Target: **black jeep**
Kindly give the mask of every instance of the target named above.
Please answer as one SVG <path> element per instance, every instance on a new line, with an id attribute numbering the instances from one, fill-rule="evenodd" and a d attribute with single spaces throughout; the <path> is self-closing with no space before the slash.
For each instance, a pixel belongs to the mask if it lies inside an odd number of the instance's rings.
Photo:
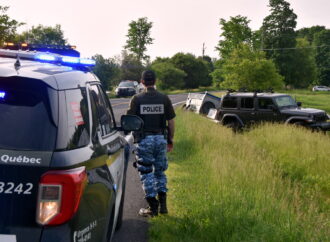
<path id="1" fill-rule="evenodd" d="M 286 94 L 273 93 L 243 92 L 228 92 L 223 97 L 221 101 L 220 107 L 217 112 L 216 119 L 220 121 L 220 123 L 236 130 L 258 123 L 267 121 L 274 122 L 282 122 L 288 124 L 293 124 L 308 127 L 317 130 L 326 131 L 330 130 L 329 116 L 325 111 L 311 108 L 301 108 L 301 103 L 294 100 L 291 96 Z"/>

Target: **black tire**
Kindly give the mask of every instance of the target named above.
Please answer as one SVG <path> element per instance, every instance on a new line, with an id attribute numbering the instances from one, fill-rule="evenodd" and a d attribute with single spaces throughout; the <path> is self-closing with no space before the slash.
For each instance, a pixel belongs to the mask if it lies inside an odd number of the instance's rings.
<path id="1" fill-rule="evenodd" d="M 237 132 L 241 130 L 242 128 L 240 124 L 237 120 L 232 120 L 228 121 L 225 125 L 226 127 L 232 129 L 232 131 L 236 133 Z"/>
<path id="2" fill-rule="evenodd" d="M 215 105 L 214 104 L 210 102 L 206 102 L 201 108 L 200 113 L 206 115 L 208 114 L 210 109 L 213 108 L 215 108 Z"/>

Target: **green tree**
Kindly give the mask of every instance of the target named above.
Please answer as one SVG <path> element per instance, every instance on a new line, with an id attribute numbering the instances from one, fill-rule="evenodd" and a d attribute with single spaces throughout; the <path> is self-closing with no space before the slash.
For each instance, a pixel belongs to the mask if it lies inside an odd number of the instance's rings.
<path id="1" fill-rule="evenodd" d="M 18 38 L 23 41 L 33 44 L 57 45 L 66 45 L 67 41 L 64 37 L 64 33 L 62 29 L 61 30 L 61 25 L 56 25 L 54 26 L 56 27 L 39 25 L 37 26 L 32 26 L 31 30 L 26 31 L 21 34 Z"/>
<path id="2" fill-rule="evenodd" d="M 307 28 L 303 28 L 296 31 L 298 39 L 299 38 L 306 38 L 308 41 L 310 45 L 312 45 L 314 41 L 314 36 L 315 34 L 320 32 L 326 29 L 325 26 L 320 26 L 316 25 L 318 26 L 314 26 Z"/>
<path id="3" fill-rule="evenodd" d="M 214 69 L 214 64 L 212 58 L 210 56 L 204 55 L 206 56 L 202 56 L 198 57 L 198 59 L 203 60 L 207 65 L 209 69 L 209 72 L 212 72 Z"/>
<path id="4" fill-rule="evenodd" d="M 141 78 L 141 74 L 145 69 L 142 63 L 141 62 L 135 55 L 127 53 L 128 52 L 124 50 L 122 53 L 120 69 L 121 74 L 120 75 L 121 80 L 132 80 L 139 81 Z"/>
<path id="5" fill-rule="evenodd" d="M 252 35 L 253 37 L 252 31 L 248 25 L 250 21 L 245 17 L 239 15 L 234 17 L 230 17 L 230 20 L 226 21 L 225 19 L 220 19 L 220 24 L 222 31 L 220 37 L 222 38 L 219 42 L 216 48 L 219 52 L 221 58 L 225 58 L 229 56 L 233 50 L 237 48 L 241 43 L 245 43 L 252 44 Z"/>
<path id="6" fill-rule="evenodd" d="M 330 85 L 330 30 L 328 29 L 315 34 L 314 45 L 317 46 L 316 50 L 315 59 L 317 70 L 318 83 L 322 85 Z"/>
<path id="7" fill-rule="evenodd" d="M 295 59 L 293 71 L 295 71 L 296 72 L 292 74 L 295 78 L 294 82 L 292 83 L 294 87 L 301 88 L 305 88 L 314 83 L 316 79 L 316 68 L 314 51 L 311 47 L 308 40 L 304 38 L 297 38 L 297 44 L 296 46 L 297 48 L 294 53 L 295 55 Z"/>
<path id="8" fill-rule="evenodd" d="M 269 3 L 270 10 L 270 14 L 264 19 L 263 24 L 261 31 L 262 47 L 267 50 L 267 57 L 273 59 L 282 76 L 284 76 L 284 80 L 286 84 L 292 84 L 296 78 L 293 76 L 294 70 L 294 57 L 295 53 L 291 50 L 296 47 L 296 35 L 295 30 L 297 22 L 296 23 L 297 16 L 290 7 L 290 4 L 284 0 L 270 0 Z"/>
<path id="9" fill-rule="evenodd" d="M 140 18 L 136 21 L 132 21 L 129 25 L 129 28 L 128 33 L 126 36 L 128 37 L 125 48 L 126 49 L 135 55 L 140 62 L 143 60 L 147 61 L 150 58 L 145 53 L 147 50 L 147 45 L 153 44 L 153 40 L 150 36 L 150 31 L 152 27 L 153 23 L 152 22 L 148 22 L 148 20 L 145 16 L 144 18 Z"/>
<path id="10" fill-rule="evenodd" d="M 10 41 L 9 42 L 14 40 L 16 35 L 17 28 L 24 24 L 10 18 L 6 13 L 8 11 L 9 7 L 4 6 L 0 6 L 0 45 L 4 44 L 2 43 L 8 41 Z"/>
<path id="11" fill-rule="evenodd" d="M 182 89 L 184 86 L 184 78 L 186 77 L 186 73 L 183 71 L 179 69 L 175 68 L 175 67 L 172 63 L 168 62 L 157 62 L 153 64 L 152 63 L 151 68 L 155 71 L 157 78 L 157 87 L 164 90 L 167 89 L 167 90 Z"/>
<path id="12" fill-rule="evenodd" d="M 232 52 L 228 59 L 226 59 L 222 67 L 222 71 L 224 80 L 220 85 L 224 88 L 231 88 L 235 89 L 246 88 L 250 90 L 262 89 L 275 88 L 280 88 L 284 85 L 282 81 L 283 77 L 279 75 L 276 69 L 275 65 L 271 60 L 267 60 L 264 52 L 257 50 L 258 51 L 253 51 L 250 46 L 245 44 L 242 44 Z"/>
<path id="13" fill-rule="evenodd" d="M 116 80 L 120 79 L 119 78 L 120 72 L 120 68 L 119 66 L 114 59 L 109 58 L 107 59 L 105 58 L 101 55 L 98 54 L 92 57 L 96 62 L 96 64 L 93 70 L 93 71 L 100 80 L 103 86 L 106 90 L 110 90 L 112 87 L 116 85 Z"/>
<path id="14" fill-rule="evenodd" d="M 209 71 L 208 64 L 204 61 L 197 58 L 194 55 L 190 54 L 178 53 L 172 57 L 171 60 L 175 67 L 185 72 L 186 73 L 186 77 L 184 78 L 185 88 L 196 88 L 200 86 L 207 86 L 211 85 L 212 82 Z"/>
<path id="15" fill-rule="evenodd" d="M 210 75 L 212 78 L 213 85 L 217 88 L 220 88 L 221 84 L 224 80 L 223 68 L 224 60 L 224 59 L 218 59 L 214 64 L 214 68 L 213 72 L 210 73 Z"/>

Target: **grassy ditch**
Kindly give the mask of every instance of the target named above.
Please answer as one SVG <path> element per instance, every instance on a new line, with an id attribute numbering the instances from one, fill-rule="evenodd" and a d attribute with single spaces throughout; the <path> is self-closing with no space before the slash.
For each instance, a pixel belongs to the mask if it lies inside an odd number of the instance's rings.
<path id="1" fill-rule="evenodd" d="M 285 241 L 328 241 L 330 237 L 330 165 L 329 161 L 330 153 L 330 137 L 296 127 L 280 125 L 266 125 L 241 134 L 234 134 L 229 130 L 193 113 L 185 112 L 178 110 L 175 150 L 170 156 L 170 165 L 167 173 L 170 190 L 168 194 L 169 215 L 152 219 L 149 233 L 150 241 Z"/>

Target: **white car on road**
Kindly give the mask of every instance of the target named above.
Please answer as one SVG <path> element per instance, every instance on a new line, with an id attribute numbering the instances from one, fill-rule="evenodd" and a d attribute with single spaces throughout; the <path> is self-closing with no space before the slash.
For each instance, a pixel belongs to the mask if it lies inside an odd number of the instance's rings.
<path id="1" fill-rule="evenodd" d="M 314 86 L 312 89 L 312 91 L 330 91 L 330 87 L 324 86 Z"/>

